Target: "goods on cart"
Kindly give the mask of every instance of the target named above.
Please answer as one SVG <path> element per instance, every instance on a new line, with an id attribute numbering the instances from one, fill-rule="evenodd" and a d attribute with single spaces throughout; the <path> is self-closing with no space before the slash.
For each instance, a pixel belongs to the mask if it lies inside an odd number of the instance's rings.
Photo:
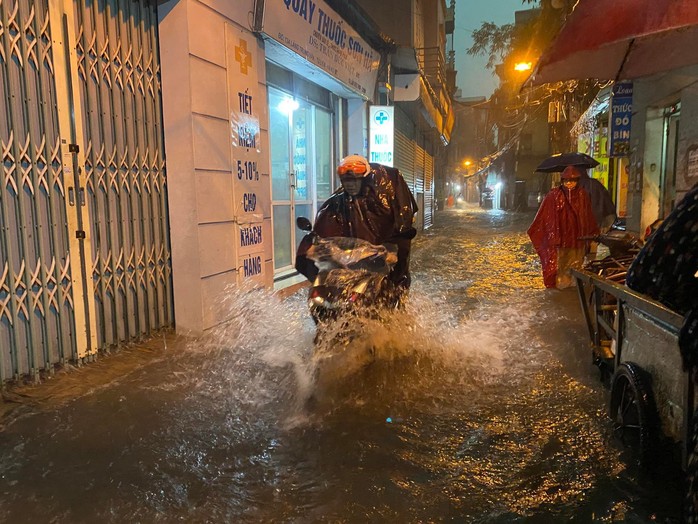
<path id="1" fill-rule="evenodd" d="M 642 240 L 623 230 L 612 228 L 607 232 L 600 235 L 582 238 L 601 244 L 596 253 L 608 253 L 604 258 L 585 259 L 584 269 L 601 277 L 620 284 L 624 284 L 628 269 L 637 255 L 642 245 Z"/>

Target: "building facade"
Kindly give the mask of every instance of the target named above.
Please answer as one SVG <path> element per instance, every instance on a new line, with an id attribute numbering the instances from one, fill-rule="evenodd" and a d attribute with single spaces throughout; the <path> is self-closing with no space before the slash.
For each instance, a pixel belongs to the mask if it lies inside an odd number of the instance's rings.
<path id="1" fill-rule="evenodd" d="M 171 225 L 174 295 L 178 329 L 200 332 L 222 321 L 218 297 L 232 286 L 262 285 L 268 287 L 293 277 L 295 253 L 301 234 L 294 224 L 297 216 L 314 217 L 319 204 L 335 190 L 334 165 L 349 149 L 365 154 L 364 111 L 374 94 L 381 54 L 324 2 L 285 2 L 281 0 L 231 2 L 172 0 L 160 6 L 160 39 L 163 69 L 163 109 L 170 199 L 173 212 Z M 353 139 L 348 141 L 347 130 L 355 130 Z"/>
<path id="2" fill-rule="evenodd" d="M 338 186 L 333 170 L 341 157 L 355 152 L 371 157 L 371 117 L 374 106 L 389 108 L 395 119 L 394 165 L 401 168 L 421 206 L 417 226 L 428 227 L 433 215 L 434 158 L 449 139 L 452 118 L 443 69 L 446 11 L 444 1 L 397 1 L 411 31 L 398 45 L 357 2 L 296 0 L 203 0 L 66 2 L 9 0 L 0 4 L 4 31 L 0 31 L 0 90 L 4 99 L 1 129 L 4 183 L 0 197 L 0 380 L 50 372 L 58 362 L 90 360 L 101 350 L 138 340 L 160 329 L 175 326 L 182 333 L 200 333 L 226 320 L 220 300 L 231 287 L 261 286 L 281 289 L 301 280 L 292 268 L 301 233 L 295 226 L 297 216 L 314 217 L 319 206 Z M 398 90 L 398 74 L 417 76 Z M 405 67 L 398 57 L 411 56 Z"/>
<path id="3" fill-rule="evenodd" d="M 698 112 L 698 66 L 691 66 L 633 81 L 632 118 L 628 156 L 628 228 L 642 234 L 656 219 L 663 219 L 692 186 L 698 183 L 698 128 L 695 117 Z"/>
<path id="4" fill-rule="evenodd" d="M 698 180 L 698 130 L 689 117 L 698 110 L 698 91 L 693 87 L 698 77 L 698 67 L 692 66 L 632 81 L 617 82 L 599 92 L 595 99 L 571 129 L 577 144 L 577 149 L 594 157 L 600 164 L 589 172 L 608 188 L 614 200 L 618 216 L 625 219 L 629 231 L 642 235 L 652 223 L 667 216 L 684 195 Z"/>

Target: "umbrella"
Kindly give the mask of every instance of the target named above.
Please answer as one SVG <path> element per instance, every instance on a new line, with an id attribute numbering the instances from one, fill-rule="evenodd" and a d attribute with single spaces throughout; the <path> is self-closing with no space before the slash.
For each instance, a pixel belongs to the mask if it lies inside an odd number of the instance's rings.
<path id="1" fill-rule="evenodd" d="M 599 162 L 587 154 L 579 152 L 574 152 L 555 155 L 544 160 L 536 169 L 536 171 L 545 172 L 561 172 L 568 166 L 575 166 L 583 168 L 592 168 L 598 166 Z"/>
<path id="2" fill-rule="evenodd" d="M 694 0 L 580 0 L 555 39 L 541 57 L 530 78 L 531 83 L 535 85 L 564 80 L 590 78 L 616 80 L 638 78 L 698 63 L 698 2 Z"/>

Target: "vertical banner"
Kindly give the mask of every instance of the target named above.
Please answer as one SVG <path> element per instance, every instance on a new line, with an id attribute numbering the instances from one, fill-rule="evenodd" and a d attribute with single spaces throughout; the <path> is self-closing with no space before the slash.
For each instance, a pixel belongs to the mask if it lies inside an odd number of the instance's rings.
<path id="1" fill-rule="evenodd" d="M 611 110 L 609 121 L 610 130 L 609 135 L 610 141 L 609 156 L 613 157 L 618 156 L 628 156 L 630 149 L 630 138 L 632 111 L 632 102 L 633 86 L 632 82 L 618 82 L 612 87 Z"/>
<path id="2" fill-rule="evenodd" d="M 369 161 L 393 167 L 394 155 L 394 106 L 371 106 L 369 120 L 370 125 L 369 142 Z"/>
<path id="3" fill-rule="evenodd" d="M 254 35 L 226 23 L 227 73 L 232 156 L 233 195 L 235 200 L 236 236 L 236 250 L 238 277 L 240 282 L 255 281 L 264 284 L 264 245 L 267 240 L 264 236 L 262 202 L 260 196 L 264 194 L 259 169 L 262 160 L 260 119 L 265 99 L 259 87 L 257 67 L 258 61 L 256 40 Z"/>

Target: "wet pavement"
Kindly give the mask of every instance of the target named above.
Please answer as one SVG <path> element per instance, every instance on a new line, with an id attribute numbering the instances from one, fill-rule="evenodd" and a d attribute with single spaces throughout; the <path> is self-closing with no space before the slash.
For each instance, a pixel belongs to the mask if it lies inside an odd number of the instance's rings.
<path id="1" fill-rule="evenodd" d="M 524 233 L 532 215 L 470 209 L 441 212 L 434 227 L 416 238 L 412 264 L 413 285 L 408 306 L 384 324 L 368 319 L 363 327 L 367 339 L 325 360 L 331 347 L 313 351 L 314 326 L 307 313 L 303 291 L 283 300 L 269 293 L 232 290 L 219 306 L 231 319 L 200 340 L 188 341 L 168 336 L 103 359 L 38 386 L 9 392 L 0 415 L 0 522 L 90 522 L 678 522 L 681 492 L 673 476 L 648 476 L 640 473 L 611 437 L 611 426 L 604 410 L 609 398 L 589 360 L 588 338 L 574 290 L 543 290 L 538 260 Z M 369 344 L 376 356 L 367 358 Z"/>

